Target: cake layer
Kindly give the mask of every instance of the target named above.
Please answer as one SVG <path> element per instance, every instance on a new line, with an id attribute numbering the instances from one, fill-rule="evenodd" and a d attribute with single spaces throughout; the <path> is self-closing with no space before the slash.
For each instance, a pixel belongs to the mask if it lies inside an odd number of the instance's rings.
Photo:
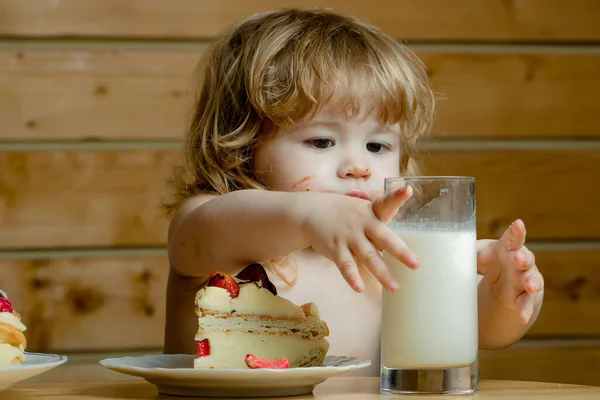
<path id="1" fill-rule="evenodd" d="M 26 347 L 26 339 L 23 332 L 15 328 L 14 326 L 0 323 L 0 343 L 5 343 L 14 346 L 21 346 Z"/>
<path id="2" fill-rule="evenodd" d="M 24 352 L 22 348 L 5 343 L 0 343 L 0 367 L 4 367 L 14 365 L 18 365 L 22 363 L 24 359 Z"/>
<path id="3" fill-rule="evenodd" d="M 202 335 L 214 331 L 223 331 L 221 332 L 235 331 L 247 333 L 295 336 L 303 339 L 316 340 L 322 339 L 329 334 L 328 325 L 316 317 L 293 318 L 289 317 L 273 317 L 261 315 L 255 315 L 239 314 L 226 314 L 204 315 L 198 319 L 199 323 L 198 335 Z"/>
<path id="4" fill-rule="evenodd" d="M 291 367 L 301 367 L 318 366 L 322 364 L 329 347 L 328 343 L 325 339 L 313 340 L 302 339 L 296 336 L 282 335 L 265 335 L 235 331 L 226 332 L 214 331 L 196 337 L 197 341 L 209 338 L 211 355 L 194 359 L 194 368 L 248 368 L 245 362 L 245 356 L 250 353 L 257 356 L 274 360 L 283 358 L 287 358 Z"/>
<path id="5" fill-rule="evenodd" d="M 197 294 L 195 302 L 198 309 L 209 310 L 224 313 L 228 313 L 235 312 L 243 314 L 265 314 L 275 316 L 303 317 L 305 315 L 301 307 L 284 298 L 274 295 L 268 290 L 261 288 L 260 284 L 256 283 L 248 283 L 239 285 L 239 293 L 238 297 L 232 299 L 228 291 L 220 287 L 212 286 L 207 286 L 200 289 Z"/>
<path id="6" fill-rule="evenodd" d="M 11 326 L 16 329 L 20 331 L 25 331 L 27 328 L 15 314 L 8 312 L 0 312 L 0 324 L 5 324 Z"/>

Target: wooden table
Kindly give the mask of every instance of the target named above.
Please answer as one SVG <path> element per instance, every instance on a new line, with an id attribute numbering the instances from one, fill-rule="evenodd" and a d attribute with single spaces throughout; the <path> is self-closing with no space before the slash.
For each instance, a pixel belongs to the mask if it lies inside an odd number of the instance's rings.
<path id="1" fill-rule="evenodd" d="M 355 377 L 357 378 L 339 377 L 330 379 L 315 388 L 313 395 L 289 397 L 285 399 L 298 400 L 310 399 L 317 400 L 381 400 L 398 398 L 403 399 L 419 399 L 423 400 L 444 399 L 468 399 L 473 398 L 478 400 L 497 399 L 534 400 L 551 398 L 553 400 L 583 400 L 600 399 L 600 387 L 595 387 L 533 382 L 498 381 L 483 381 L 479 394 L 467 396 L 381 396 L 379 392 L 379 382 L 378 378 Z M 35 382 L 31 383 L 23 382 L 0 394 L 1 400 L 23 400 L 27 399 L 44 400 L 56 400 L 60 399 L 71 400 L 132 399 L 190 399 L 190 398 L 171 396 L 160 396 L 153 385 L 140 380 L 125 381 L 121 380 L 117 381 L 76 382 Z"/>

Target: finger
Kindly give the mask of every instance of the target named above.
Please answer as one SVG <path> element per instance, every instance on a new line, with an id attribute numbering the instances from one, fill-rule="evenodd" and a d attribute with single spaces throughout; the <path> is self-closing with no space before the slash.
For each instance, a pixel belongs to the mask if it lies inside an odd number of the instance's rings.
<path id="1" fill-rule="evenodd" d="M 369 239 L 374 243 L 376 247 L 390 254 L 391 256 L 400 261 L 409 268 L 416 269 L 420 266 L 421 261 L 417 255 L 407 246 L 405 242 L 388 227 L 381 224 L 366 233 Z"/>
<path id="2" fill-rule="evenodd" d="M 521 247 L 519 250 L 515 251 L 512 257 L 512 263 L 517 270 L 526 271 L 531 269 L 535 264 L 535 256 L 530 250 L 525 247 Z"/>
<path id="3" fill-rule="evenodd" d="M 480 273 L 488 277 L 492 283 L 496 281 L 499 273 L 496 261 L 498 256 L 495 247 L 497 240 L 487 239 L 480 239 L 476 241 L 477 251 L 477 268 Z"/>
<path id="4" fill-rule="evenodd" d="M 357 266 L 355 260 L 347 246 L 340 246 L 334 261 L 346 282 L 357 292 L 362 292 L 364 289 L 364 283 Z"/>
<path id="5" fill-rule="evenodd" d="M 535 271 L 531 274 L 524 274 L 523 279 L 523 287 L 528 294 L 534 294 L 543 290 L 544 285 L 543 276 L 537 271 Z"/>
<path id="6" fill-rule="evenodd" d="M 534 303 L 534 299 L 532 295 L 531 295 L 526 292 L 522 292 L 517 298 L 515 302 L 516 308 L 519 313 L 519 319 L 521 323 L 526 324 L 528 323 L 533 314 Z"/>
<path id="7" fill-rule="evenodd" d="M 372 207 L 374 213 L 378 219 L 386 223 L 392 218 L 405 201 L 411 197 L 413 192 L 412 187 L 408 186 L 404 186 L 404 187 L 389 194 L 373 202 Z"/>
<path id="8" fill-rule="evenodd" d="M 358 240 L 354 245 L 351 245 L 351 250 L 356 257 L 386 289 L 391 292 L 395 292 L 398 288 L 398 283 L 391 274 L 386 264 L 377 250 L 368 239 Z"/>
<path id="9" fill-rule="evenodd" d="M 383 250 L 378 244 L 374 242 L 369 238 L 370 243 L 380 252 L 383 252 Z"/>
<path id="10" fill-rule="evenodd" d="M 501 248 L 510 252 L 518 250 L 523 247 L 525 243 L 526 233 L 525 226 L 522 220 L 518 219 L 512 223 L 499 240 L 498 243 L 501 247 Z"/>
<path id="11" fill-rule="evenodd" d="M 493 246 L 496 242 L 496 240 L 492 239 L 478 239 L 476 242 L 476 249 L 477 253 L 480 253 L 486 251 L 490 251 L 492 250 Z"/>

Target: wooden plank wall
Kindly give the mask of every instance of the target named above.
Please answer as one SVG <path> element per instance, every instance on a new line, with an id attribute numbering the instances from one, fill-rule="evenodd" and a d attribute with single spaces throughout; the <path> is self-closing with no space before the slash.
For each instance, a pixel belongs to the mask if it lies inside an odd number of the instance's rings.
<path id="1" fill-rule="evenodd" d="M 442 94 L 434 137 L 421 144 L 423 162 L 429 173 L 474 175 L 477 179 L 479 237 L 498 237 L 514 218 L 523 218 L 527 224 L 529 245 L 534 249 L 547 286 L 545 305 L 537 323 L 528 336 L 507 350 L 481 352 L 481 377 L 600 384 L 600 105 L 595 96 L 600 90 L 600 2 L 592 0 L 455 1 L 451 6 L 440 0 L 317 1 L 227 0 L 60 0 L 3 0 L 0 7 L 0 286 L 10 294 L 28 324 L 31 351 L 64 352 L 89 360 L 91 353 L 125 354 L 160 351 L 163 333 L 165 281 L 168 270 L 164 246 L 167 222 L 159 206 L 166 180 L 180 149 L 191 71 L 202 52 L 221 29 L 255 12 L 282 6 L 326 6 L 374 23 L 399 39 L 406 39 L 426 63 L 436 92 Z"/>

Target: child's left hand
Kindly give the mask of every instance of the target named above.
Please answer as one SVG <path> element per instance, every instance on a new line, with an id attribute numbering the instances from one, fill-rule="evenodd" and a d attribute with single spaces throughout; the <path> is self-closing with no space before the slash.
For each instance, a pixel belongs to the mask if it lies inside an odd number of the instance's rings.
<path id="1" fill-rule="evenodd" d="M 477 266 L 479 271 L 490 283 L 501 304 L 510 309 L 517 309 L 520 321 L 525 325 L 529 322 L 534 312 L 534 301 L 535 295 L 543 290 L 544 284 L 543 278 L 536 266 L 534 254 L 524 246 L 526 233 L 523 221 L 515 220 L 499 240 L 477 240 Z"/>

